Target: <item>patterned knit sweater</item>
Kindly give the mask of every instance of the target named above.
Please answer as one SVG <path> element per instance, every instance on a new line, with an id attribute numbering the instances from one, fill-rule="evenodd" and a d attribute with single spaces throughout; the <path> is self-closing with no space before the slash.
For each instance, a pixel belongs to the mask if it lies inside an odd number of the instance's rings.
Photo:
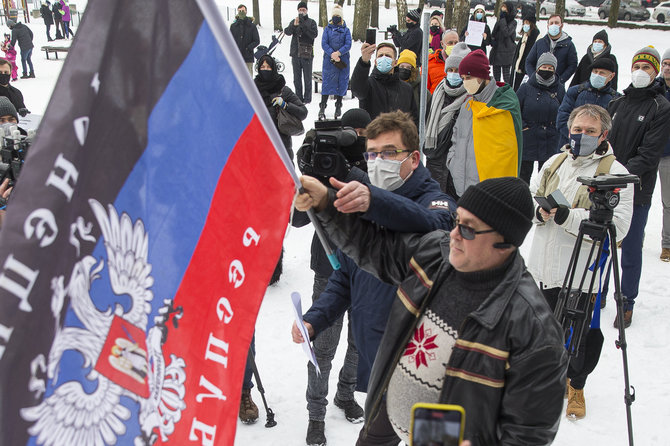
<path id="1" fill-rule="evenodd" d="M 417 402 L 438 403 L 447 365 L 453 347 L 458 337 L 458 329 L 467 316 L 479 307 L 501 281 L 516 255 L 511 255 L 501 267 L 492 270 L 469 273 L 454 272 L 451 278 L 441 288 L 417 323 L 415 331 L 397 365 L 390 380 L 387 392 L 387 410 L 390 421 L 396 433 L 402 441 L 409 444 L 409 431 L 412 406 Z"/>

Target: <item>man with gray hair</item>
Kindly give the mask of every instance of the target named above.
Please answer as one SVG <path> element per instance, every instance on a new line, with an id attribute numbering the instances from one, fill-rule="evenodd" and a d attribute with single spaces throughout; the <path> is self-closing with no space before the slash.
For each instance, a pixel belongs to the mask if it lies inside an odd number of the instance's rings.
<path id="1" fill-rule="evenodd" d="M 428 62 L 428 72 L 427 87 L 432 94 L 441 80 L 445 77 L 445 69 L 444 65 L 455 45 L 459 43 L 459 36 L 456 30 L 450 29 L 452 30 L 445 30 L 442 36 L 441 43 L 441 48 L 437 49 L 434 53 L 429 55 Z"/>
<path id="2" fill-rule="evenodd" d="M 548 159 L 531 181 L 530 190 L 533 195 L 545 197 L 559 189 L 572 206 L 547 209 L 537 206 L 533 222 L 536 226 L 528 267 L 553 311 L 556 306 L 565 275 L 568 270 L 572 253 L 582 221 L 588 218 L 591 204 L 587 187 L 576 180 L 580 176 L 592 177 L 601 174 L 628 174 L 627 169 L 617 161 L 607 140 L 608 134 L 612 127 L 612 120 L 604 108 L 589 103 L 573 110 L 568 120 L 570 143 L 562 148 L 562 152 Z M 590 355 L 599 355 L 601 351 L 585 352 L 587 329 L 582 334 L 579 353 L 570 363 L 568 370 L 568 401 L 566 417 L 579 420 L 585 416 L 585 403 L 583 390 L 586 379 L 591 370 L 585 370 L 584 359 Z M 614 209 L 613 221 L 619 241 L 626 236 L 631 221 L 633 202 L 633 187 L 621 189 L 619 205 Z M 584 271 L 591 247 L 591 243 L 583 243 L 576 271 Z M 582 289 L 582 299 L 586 299 L 590 277 L 584 280 L 577 275 L 573 284 L 583 283 L 586 288 Z M 587 315 L 587 325 L 592 315 Z"/>

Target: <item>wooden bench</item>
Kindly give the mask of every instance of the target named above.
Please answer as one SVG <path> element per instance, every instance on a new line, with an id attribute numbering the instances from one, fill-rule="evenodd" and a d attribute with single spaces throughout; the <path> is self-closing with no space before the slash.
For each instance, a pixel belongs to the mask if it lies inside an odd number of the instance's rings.
<path id="1" fill-rule="evenodd" d="M 323 82 L 323 80 L 322 71 L 314 71 L 312 74 L 312 78 L 314 82 L 314 93 L 319 93 L 319 84 Z M 351 91 L 351 86 L 349 81 L 349 83 L 346 90 Z M 353 92 L 352 94 L 352 99 L 353 97 Z"/>
<path id="2" fill-rule="evenodd" d="M 41 50 L 45 51 L 45 53 L 48 60 L 49 58 L 49 54 L 52 53 L 54 54 L 56 59 L 60 59 L 58 57 L 58 53 L 60 52 L 64 53 L 68 53 L 69 47 L 44 46 L 43 47 L 42 45 Z"/>

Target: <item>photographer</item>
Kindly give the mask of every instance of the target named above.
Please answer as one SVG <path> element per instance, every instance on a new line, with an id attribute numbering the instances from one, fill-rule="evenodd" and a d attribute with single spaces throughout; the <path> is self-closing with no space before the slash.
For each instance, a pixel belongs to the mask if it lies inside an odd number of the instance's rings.
<path id="1" fill-rule="evenodd" d="M 570 144 L 563 147 L 561 153 L 555 155 L 546 161 L 538 174 L 532 178 L 530 188 L 532 195 L 545 197 L 559 189 L 572 207 L 559 207 L 548 211 L 537 206 L 533 222 L 537 225 L 530 254 L 528 268 L 540 285 L 541 290 L 550 306 L 554 311 L 570 260 L 582 220 L 589 218 L 590 201 L 588 187 L 578 182 L 577 178 L 581 176 L 591 177 L 602 174 L 628 174 L 627 169 L 617 161 L 607 140 L 608 134 L 612 127 L 612 121 L 606 110 L 597 105 L 587 104 L 573 110 L 568 121 Z M 590 355 L 599 355 L 600 352 L 586 352 L 586 329 L 580 344 L 579 355 L 571 360 L 568 371 L 568 401 L 566 417 L 580 419 L 585 416 L 585 403 L 583 390 L 589 371 L 583 370 L 585 358 Z M 613 223 L 615 224 L 618 240 L 624 239 L 629 227 L 632 213 L 633 187 L 621 188 L 619 205 L 614 209 Z M 592 243 L 584 243 L 581 248 L 576 271 L 584 271 Z M 591 277 L 590 273 L 584 282 L 583 298 L 591 298 L 586 296 Z M 574 283 L 580 283 L 582 277 L 577 276 Z M 587 315 L 587 327 L 592 315 Z M 617 241 L 610 241 L 614 247 Z"/>
<path id="2" fill-rule="evenodd" d="M 419 8 L 407 11 L 405 20 L 407 28 L 407 32 L 401 33 L 394 24 L 386 30 L 391 33 L 394 44 L 397 46 L 399 51 L 408 50 L 412 51 L 417 55 L 422 55 L 423 39 L 423 32 L 419 25 L 421 18 L 421 9 Z M 420 61 L 416 65 L 421 66 Z"/>
<path id="3" fill-rule="evenodd" d="M 312 76 L 313 48 L 314 41 L 318 34 L 318 30 L 316 22 L 312 19 L 308 17 L 307 2 L 301 1 L 298 5 L 298 16 L 286 27 L 284 31 L 286 35 L 292 36 L 290 50 L 290 54 L 292 61 L 295 92 L 299 99 L 305 104 L 309 104 L 312 99 L 312 87 L 311 80 Z M 304 91 L 303 88 L 303 78 L 304 80 Z"/>
<path id="4" fill-rule="evenodd" d="M 336 204 L 341 211 L 356 213 L 364 219 L 390 231 L 424 233 L 438 229 L 450 229 L 453 225 L 451 214 L 455 208 L 454 200 L 441 192 L 438 185 L 420 161 L 419 144 L 417 129 L 406 113 L 396 112 L 379 115 L 367 128 L 368 135 L 366 155 L 370 185 L 354 181 L 336 184 L 347 185 L 340 190 Z M 332 273 L 325 289 L 303 317 L 316 349 L 322 337 L 328 335 L 331 326 L 338 323 L 343 314 L 349 310 L 352 330 L 359 355 L 356 389 L 363 392 L 367 391 L 370 372 L 387 323 L 392 304 L 397 298 L 397 286 L 385 283 L 358 267 L 353 260 L 340 251 L 336 252 L 342 268 Z M 291 334 L 295 343 L 302 343 L 303 339 L 294 323 Z M 334 403 L 340 408 L 346 404 L 336 394 Z M 308 444 L 325 444 L 325 436 L 320 437 L 322 442 L 310 443 L 308 430 Z M 317 355 L 324 379 L 323 367 L 317 350 Z M 353 421 L 345 407 L 346 418 Z M 311 382 L 308 386 L 308 400 L 310 396 Z M 363 410 L 356 421 L 362 421 Z M 331 361 L 335 352 L 333 348 L 330 357 Z"/>

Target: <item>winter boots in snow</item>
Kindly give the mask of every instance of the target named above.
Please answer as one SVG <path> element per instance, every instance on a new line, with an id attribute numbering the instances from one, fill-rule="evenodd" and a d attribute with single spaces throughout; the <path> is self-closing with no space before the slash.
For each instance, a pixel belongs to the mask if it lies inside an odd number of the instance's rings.
<path id="1" fill-rule="evenodd" d="M 633 310 L 629 310 L 625 311 L 623 316 L 624 328 L 629 328 L 632 323 L 632 318 Z M 619 318 L 615 318 L 613 325 L 613 327 L 618 329 L 619 328 L 618 319 Z"/>
<path id="2" fill-rule="evenodd" d="M 665 262 L 670 262 L 670 248 L 662 248 L 660 259 Z"/>
<path id="3" fill-rule="evenodd" d="M 258 418 L 259 414 L 258 408 L 251 398 L 251 389 L 243 389 L 241 398 L 240 402 L 239 415 L 240 420 L 245 424 L 251 424 L 256 422 Z"/>
<path id="4" fill-rule="evenodd" d="M 309 420 L 306 438 L 306 444 L 309 446 L 326 446 L 326 439 L 324 431 L 325 429 L 325 422 L 323 421 Z"/>
<path id="5" fill-rule="evenodd" d="M 584 393 L 583 389 L 575 389 L 568 384 L 568 403 L 566 411 L 566 417 L 573 419 L 581 419 L 585 417 L 585 404 Z"/>
<path id="6" fill-rule="evenodd" d="M 335 406 L 343 410 L 345 414 L 346 419 L 350 422 L 355 424 L 360 423 L 364 421 L 364 411 L 356 401 L 352 399 L 352 400 L 343 401 L 338 399 L 336 395 L 333 402 L 334 402 Z"/>
<path id="7" fill-rule="evenodd" d="M 342 96 L 336 96 L 336 100 L 335 109 L 334 119 L 339 119 L 342 113 Z"/>

